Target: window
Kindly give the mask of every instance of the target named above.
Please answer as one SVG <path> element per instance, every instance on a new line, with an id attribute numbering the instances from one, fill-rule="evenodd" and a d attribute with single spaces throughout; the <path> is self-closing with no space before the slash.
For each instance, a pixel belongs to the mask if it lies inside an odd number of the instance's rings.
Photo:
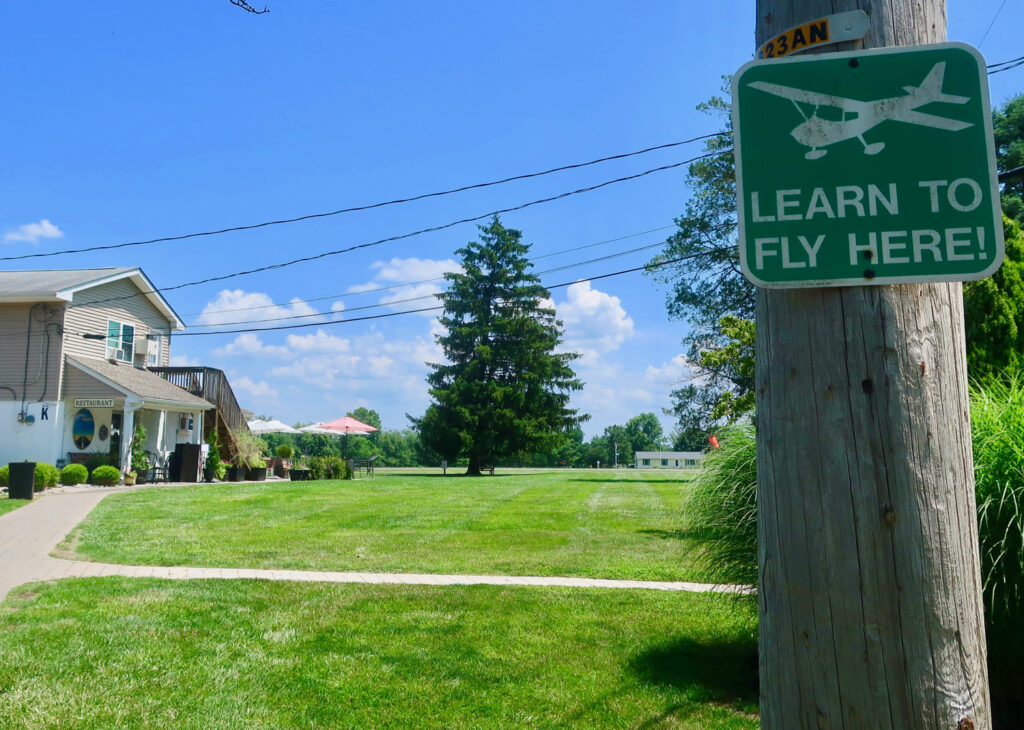
<path id="1" fill-rule="evenodd" d="M 692 459 L 686 459 L 685 462 L 685 466 L 690 467 L 696 466 L 696 460 Z"/>
<path id="2" fill-rule="evenodd" d="M 147 336 L 147 347 L 146 366 L 159 366 L 159 360 L 162 343 L 162 336 L 151 334 Z"/>
<path id="3" fill-rule="evenodd" d="M 106 343 L 107 358 L 129 363 L 132 363 L 134 352 L 134 326 L 132 325 L 108 319 L 108 329 Z"/>
<path id="4" fill-rule="evenodd" d="M 650 466 L 650 459 L 646 458 L 645 458 L 643 459 L 642 460 L 642 465 L 645 466 Z"/>
<path id="5" fill-rule="evenodd" d="M 661 462 L 661 466 L 668 466 L 668 459 L 662 459 Z"/>

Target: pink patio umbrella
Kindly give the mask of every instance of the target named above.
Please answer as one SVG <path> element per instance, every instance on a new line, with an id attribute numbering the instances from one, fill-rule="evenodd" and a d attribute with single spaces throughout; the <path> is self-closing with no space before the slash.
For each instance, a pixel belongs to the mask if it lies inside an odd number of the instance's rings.
<path id="1" fill-rule="evenodd" d="M 379 430 L 371 425 L 363 423 L 349 416 L 346 416 L 330 422 L 316 424 L 315 426 L 305 427 L 301 430 L 308 432 L 324 434 L 343 434 L 345 437 L 345 442 L 343 446 L 343 454 L 347 459 L 348 453 L 348 434 L 355 434 L 363 435 L 375 432 Z"/>
<path id="2" fill-rule="evenodd" d="M 366 434 L 378 431 L 376 427 L 361 422 L 349 416 L 346 416 L 330 422 L 317 424 L 318 428 L 324 431 L 347 434 L 351 433 L 360 434 Z"/>

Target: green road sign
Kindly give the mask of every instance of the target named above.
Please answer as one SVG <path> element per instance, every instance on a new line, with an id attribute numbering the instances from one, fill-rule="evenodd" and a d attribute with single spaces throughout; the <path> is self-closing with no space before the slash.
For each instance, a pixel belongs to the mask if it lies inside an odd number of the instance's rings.
<path id="1" fill-rule="evenodd" d="M 1003 238 L 985 64 L 979 53 L 967 45 L 952 43 L 896 49 L 881 49 L 751 62 L 739 70 L 732 83 L 741 267 L 748 279 L 758 286 L 776 288 L 861 285 L 982 279 L 992 274 L 1003 261 Z"/>

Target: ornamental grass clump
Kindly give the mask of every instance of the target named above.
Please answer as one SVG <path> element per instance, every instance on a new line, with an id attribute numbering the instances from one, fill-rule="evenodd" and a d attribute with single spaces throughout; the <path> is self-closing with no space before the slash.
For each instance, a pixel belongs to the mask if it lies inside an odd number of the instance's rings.
<path id="1" fill-rule="evenodd" d="M 724 427 L 716 433 L 720 448 L 707 451 L 684 508 L 686 523 L 696 539 L 699 552 L 697 560 L 711 580 L 724 583 L 757 584 L 756 446 L 753 427 L 747 423 Z"/>
<path id="2" fill-rule="evenodd" d="M 972 388 L 971 409 L 981 561 L 991 688 L 994 712 L 1009 728 L 1024 715 L 1024 696 L 1020 691 L 1021 678 L 1024 674 L 1024 579 L 1024 374 L 1019 373 L 977 384 Z"/>

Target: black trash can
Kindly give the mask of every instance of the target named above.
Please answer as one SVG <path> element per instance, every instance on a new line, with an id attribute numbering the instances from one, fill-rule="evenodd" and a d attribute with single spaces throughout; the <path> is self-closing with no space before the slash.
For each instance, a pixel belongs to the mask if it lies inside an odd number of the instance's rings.
<path id="1" fill-rule="evenodd" d="M 34 478 L 36 462 L 19 462 L 9 463 L 9 476 L 8 499 L 23 499 L 32 500 L 34 491 Z"/>

